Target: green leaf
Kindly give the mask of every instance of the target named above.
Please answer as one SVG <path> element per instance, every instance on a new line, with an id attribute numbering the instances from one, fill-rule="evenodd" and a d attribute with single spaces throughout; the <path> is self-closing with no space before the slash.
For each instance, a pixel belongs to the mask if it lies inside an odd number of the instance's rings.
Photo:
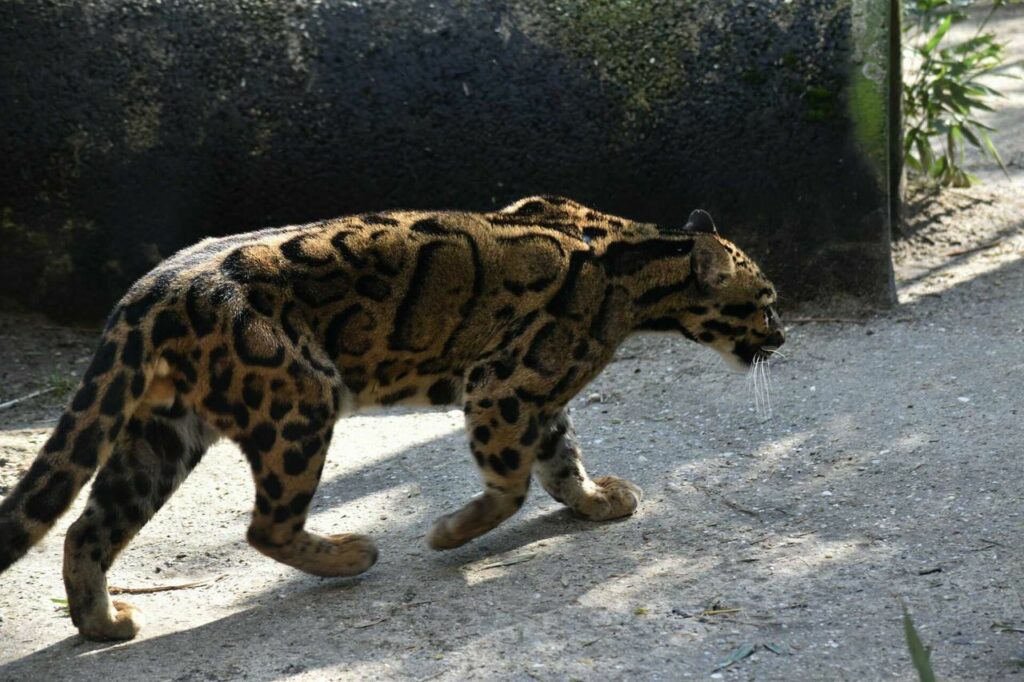
<path id="1" fill-rule="evenodd" d="M 939 43 L 951 27 L 953 19 L 953 15 L 947 15 L 941 22 L 938 28 L 933 35 L 925 45 L 922 51 L 926 54 L 930 54 Z"/>
<path id="2" fill-rule="evenodd" d="M 917 671 L 920 682 L 935 682 L 936 679 L 930 661 L 930 654 L 921 641 L 915 628 L 905 604 L 901 603 L 903 614 L 903 620 L 904 632 L 908 648 L 910 652 L 912 662 Z"/>
<path id="3" fill-rule="evenodd" d="M 712 672 L 724 669 L 740 661 L 754 653 L 755 649 L 754 645 L 750 643 L 743 643 L 729 654 L 727 657 L 718 663 Z"/>

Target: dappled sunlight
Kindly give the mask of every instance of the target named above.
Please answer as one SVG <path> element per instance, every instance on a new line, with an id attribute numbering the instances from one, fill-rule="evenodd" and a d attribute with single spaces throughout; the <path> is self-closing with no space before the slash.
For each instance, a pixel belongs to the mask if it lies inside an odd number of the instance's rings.
<path id="1" fill-rule="evenodd" d="M 503 554 L 482 556 L 459 566 L 467 586 L 472 587 L 480 586 L 490 581 L 505 581 L 514 577 L 516 573 L 524 569 L 518 565 L 540 558 L 563 555 L 567 552 L 572 552 L 573 539 L 568 527 L 565 533 L 553 535 L 523 544 Z M 508 523 L 516 523 L 518 519 L 514 519 Z"/>
<path id="2" fill-rule="evenodd" d="M 323 533 L 349 532 L 372 534 L 379 531 L 382 526 L 392 526 L 396 523 L 423 517 L 425 512 L 418 500 L 423 492 L 422 486 L 414 482 L 404 482 L 370 491 L 366 491 L 357 498 L 349 500 L 340 506 L 333 507 L 331 494 L 321 491 L 317 496 L 317 503 L 309 518 L 309 528 L 314 529 L 322 529 Z"/>
<path id="3" fill-rule="evenodd" d="M 1018 229 L 1004 237 L 1002 243 L 989 249 L 978 250 L 973 253 L 966 253 L 957 259 L 952 259 L 940 266 L 933 268 L 921 277 L 901 284 L 899 288 L 899 295 L 901 302 L 909 304 L 917 302 L 926 296 L 941 294 L 953 288 L 1006 267 L 1020 260 L 1024 249 L 1024 234 Z"/>
<path id="4" fill-rule="evenodd" d="M 333 460 L 347 468 L 354 466 L 364 466 L 371 462 L 430 442 L 455 432 L 461 432 L 464 428 L 464 416 L 461 410 L 418 412 L 417 418 L 412 420 L 410 411 L 396 412 L 361 412 L 342 419 L 336 424 L 328 461 Z M 372 448 L 361 445 L 371 439 L 373 443 Z"/>

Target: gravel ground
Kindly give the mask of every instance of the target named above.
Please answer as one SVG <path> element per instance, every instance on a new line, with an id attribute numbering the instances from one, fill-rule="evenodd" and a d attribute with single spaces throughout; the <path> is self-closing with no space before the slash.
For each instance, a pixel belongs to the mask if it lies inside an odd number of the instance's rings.
<path id="1" fill-rule="evenodd" d="M 1024 95 L 1021 83 L 996 114 L 1011 177 L 976 159 L 973 169 L 987 180 L 980 188 L 950 193 L 915 211 L 906 238 L 895 246 L 900 306 L 867 318 L 832 318 L 830 311 L 787 311 L 790 341 L 772 370 L 771 410 L 757 409 L 753 381 L 730 373 L 709 352 L 668 338 L 635 338 L 572 406 L 591 473 L 628 476 L 647 491 L 637 516 L 598 525 L 574 519 L 536 487 L 521 513 L 491 534 L 449 554 L 426 550 L 422 537 L 433 517 L 455 508 L 478 490 L 456 411 L 355 416 L 340 423 L 309 526 L 320 531 L 364 531 L 378 538 L 381 563 L 355 580 L 322 580 L 282 567 L 245 546 L 244 533 L 253 495 L 246 464 L 236 447 L 221 442 L 111 569 L 110 585 L 141 588 L 207 581 L 191 588 L 131 596 L 149 619 L 138 640 L 114 646 L 84 642 L 52 600 L 63 597 L 60 571 L 62 534 L 80 510 L 84 496 L 48 538 L 0 580 L 0 680 L 157 679 L 175 680 L 352 679 L 542 679 L 909 680 L 915 678 L 902 636 L 900 600 L 909 606 L 941 680 L 1024 679 L 1023 429 L 1020 425 L 1024 324 Z M 96 332 L 53 327 L 35 318 L 3 315 L 0 334 L 9 364 L 0 373 L 0 402 L 45 387 L 51 392 L 0 412 L 0 495 L 22 473 L 60 412 L 69 379 L 84 369 Z M 1024 33 L 1024 11 L 1018 9 L 995 24 L 1004 37 Z M 721 670 L 734 651 L 754 652 Z"/>

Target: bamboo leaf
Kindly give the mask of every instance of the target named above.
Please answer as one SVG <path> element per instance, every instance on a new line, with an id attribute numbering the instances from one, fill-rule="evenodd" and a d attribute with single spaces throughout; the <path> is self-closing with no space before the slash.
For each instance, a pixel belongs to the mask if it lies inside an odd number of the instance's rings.
<path id="1" fill-rule="evenodd" d="M 905 604 L 901 603 L 903 611 L 903 624 L 905 637 L 913 665 L 917 671 L 920 682 L 935 682 L 935 676 L 931 665 L 929 652 L 920 639 Z"/>

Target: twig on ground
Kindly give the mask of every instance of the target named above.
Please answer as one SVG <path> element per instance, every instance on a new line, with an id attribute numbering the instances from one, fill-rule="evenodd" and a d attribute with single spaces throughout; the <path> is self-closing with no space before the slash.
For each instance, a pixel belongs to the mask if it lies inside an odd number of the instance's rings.
<path id="1" fill-rule="evenodd" d="M 784 319 L 784 323 L 788 325 L 810 324 L 814 323 L 831 324 L 868 324 L 875 318 L 869 317 L 858 318 L 848 317 L 788 317 Z M 902 317 L 888 318 L 884 317 L 880 319 L 896 322 L 909 322 L 913 321 L 913 317 Z"/>
<path id="2" fill-rule="evenodd" d="M 950 251 L 946 253 L 946 257 L 954 256 L 967 255 L 992 248 L 1001 244 L 1004 238 L 1000 237 L 974 247 L 972 247 Z"/>
<path id="3" fill-rule="evenodd" d="M 510 566 L 528 561 L 533 559 L 538 555 L 535 553 L 527 553 L 503 560 L 486 564 L 476 569 L 481 571 L 496 568 Z"/>
<path id="4" fill-rule="evenodd" d="M 34 391 L 24 396 L 0 403 L 0 410 L 7 409 L 27 400 L 55 391 L 57 387 L 49 387 L 47 388 Z"/>
<path id="5" fill-rule="evenodd" d="M 742 609 L 738 608 L 717 608 L 715 609 L 707 609 L 698 614 L 699 617 L 709 616 L 726 615 L 741 612 Z"/>
<path id="6" fill-rule="evenodd" d="M 745 507 L 727 498 L 723 495 L 700 484 L 695 483 L 691 483 L 692 486 L 712 499 L 717 500 L 725 506 L 738 512 L 755 518 L 761 521 L 761 516 L 759 512 Z"/>
<path id="7" fill-rule="evenodd" d="M 388 620 L 392 617 L 390 614 L 374 620 L 354 624 L 350 627 L 360 629 L 370 627 L 379 624 Z"/>
<path id="8" fill-rule="evenodd" d="M 217 582 L 225 577 L 225 575 L 221 575 L 214 578 L 174 585 L 166 585 L 136 588 L 112 586 L 108 588 L 108 593 L 112 595 L 133 594 L 146 594 L 197 588 Z"/>
<path id="9" fill-rule="evenodd" d="M 784 320 L 786 324 L 799 324 L 822 323 L 843 323 L 864 324 L 870 321 L 866 318 L 830 317 L 788 317 Z"/>

